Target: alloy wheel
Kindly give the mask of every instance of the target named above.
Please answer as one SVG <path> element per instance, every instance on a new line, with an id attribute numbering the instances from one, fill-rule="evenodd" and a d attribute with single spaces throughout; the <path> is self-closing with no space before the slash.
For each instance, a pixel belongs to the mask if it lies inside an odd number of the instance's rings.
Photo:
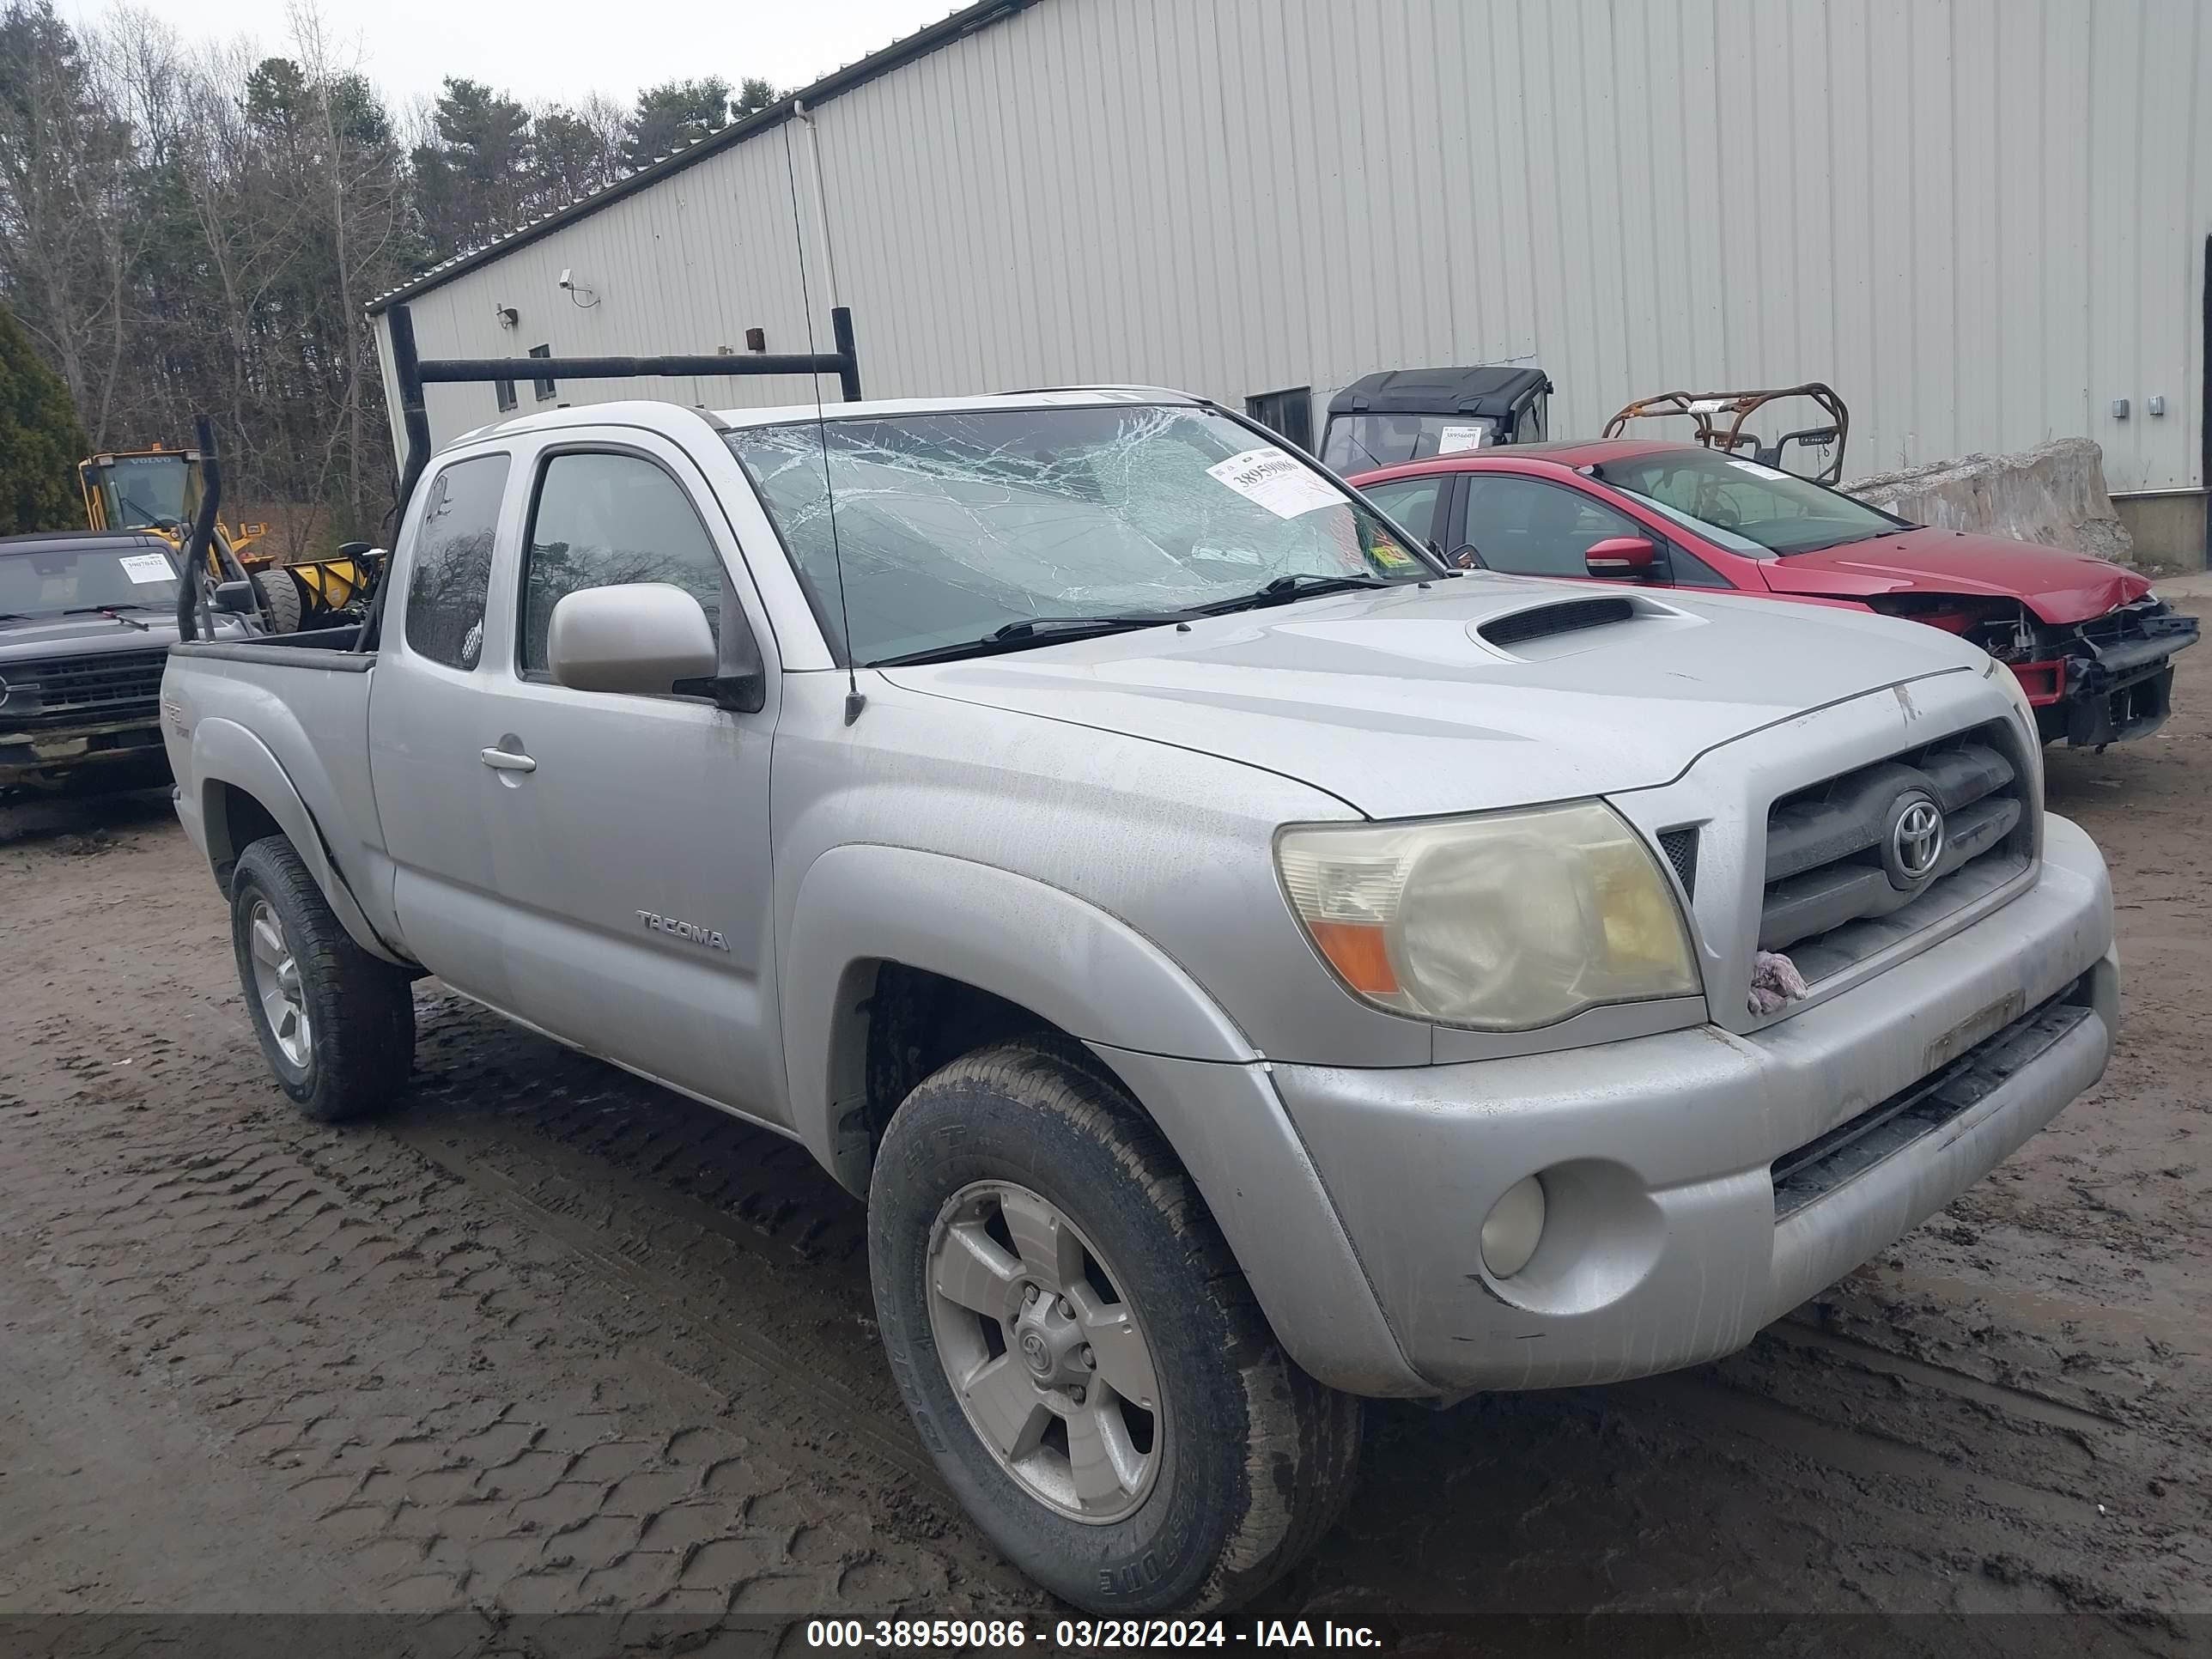
<path id="1" fill-rule="evenodd" d="M 1160 1468 L 1168 1431 L 1150 1344 L 1114 1270 L 1073 1222 L 1051 1201 L 1018 1184 L 988 1181 L 966 1186 L 945 1204 L 933 1231 L 927 1267 L 930 1320 L 940 1362 L 973 1429 L 999 1462 L 1033 1498 L 1079 1521 L 1099 1525 L 1127 1516 L 1149 1496 Z"/>

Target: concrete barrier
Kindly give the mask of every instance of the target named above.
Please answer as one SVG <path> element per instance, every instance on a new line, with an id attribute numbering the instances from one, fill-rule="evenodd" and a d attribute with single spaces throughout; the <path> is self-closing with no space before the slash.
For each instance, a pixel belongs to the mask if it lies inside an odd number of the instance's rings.
<path id="1" fill-rule="evenodd" d="M 1844 492 L 1918 524 L 1998 535 L 2063 547 L 2124 563 L 2134 563 L 2134 544 L 2106 490 L 2100 447 L 2091 439 L 2076 437 L 2055 440 L 2023 453 L 1996 456 L 1980 454 L 1862 478 L 1843 484 Z"/>

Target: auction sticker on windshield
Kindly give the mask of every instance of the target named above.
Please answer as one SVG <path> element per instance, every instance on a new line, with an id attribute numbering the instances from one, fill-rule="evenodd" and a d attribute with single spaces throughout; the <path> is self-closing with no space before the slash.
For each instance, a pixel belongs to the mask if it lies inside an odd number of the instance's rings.
<path id="1" fill-rule="evenodd" d="M 174 580 L 175 571 L 166 556 L 159 553 L 132 556 L 120 556 L 118 562 L 134 585 L 149 585 Z"/>
<path id="2" fill-rule="evenodd" d="M 1476 449 L 1484 447 L 1488 429 L 1484 424 L 1446 424 L 1440 428 L 1437 453 L 1440 455 Z"/>
<path id="3" fill-rule="evenodd" d="M 1206 469 L 1209 475 L 1278 517 L 1286 520 L 1321 507 L 1345 504 L 1341 496 L 1299 461 L 1278 447 L 1264 447 L 1242 452 Z"/>

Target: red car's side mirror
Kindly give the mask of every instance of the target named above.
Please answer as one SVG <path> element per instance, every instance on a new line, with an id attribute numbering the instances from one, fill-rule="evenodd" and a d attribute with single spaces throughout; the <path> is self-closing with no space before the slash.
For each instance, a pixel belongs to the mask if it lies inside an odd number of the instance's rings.
<path id="1" fill-rule="evenodd" d="M 1585 552 L 1585 568 L 1591 577 L 1609 579 L 1634 579 L 1650 575 L 1656 561 L 1656 547 L 1651 540 L 1640 537 L 1614 537 L 1600 540 L 1590 546 Z"/>

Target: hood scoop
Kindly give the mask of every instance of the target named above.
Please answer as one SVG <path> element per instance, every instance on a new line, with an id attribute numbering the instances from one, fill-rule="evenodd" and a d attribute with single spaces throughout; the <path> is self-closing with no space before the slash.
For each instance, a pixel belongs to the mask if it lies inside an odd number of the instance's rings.
<path id="1" fill-rule="evenodd" d="M 1502 649 L 1535 641 L 1628 621 L 1637 614 L 1636 606 L 1626 597 L 1611 595 L 1540 605 L 1510 612 L 1478 625 L 1475 631 L 1483 641 Z"/>

